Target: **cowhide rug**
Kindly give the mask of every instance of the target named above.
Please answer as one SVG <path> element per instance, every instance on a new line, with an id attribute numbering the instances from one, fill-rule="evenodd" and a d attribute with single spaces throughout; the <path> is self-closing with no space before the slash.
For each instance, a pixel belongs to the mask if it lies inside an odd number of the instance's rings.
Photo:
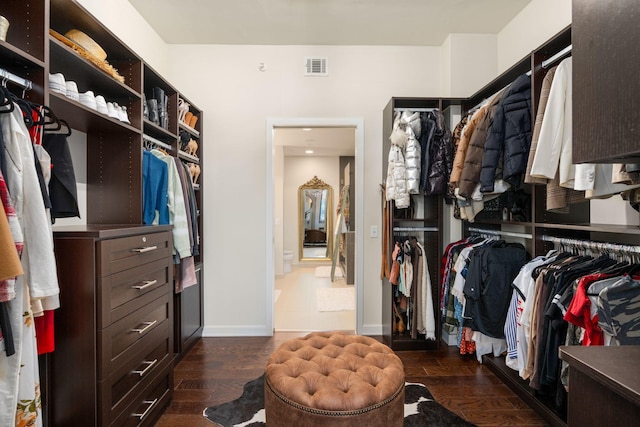
<path id="1" fill-rule="evenodd" d="M 241 426 L 252 427 L 265 426 L 264 393 L 264 377 L 262 376 L 245 384 L 242 396 L 236 400 L 216 406 L 206 408 L 202 414 L 209 420 L 224 427 Z M 417 383 L 405 383 L 405 407 L 404 412 L 405 416 L 404 427 L 475 427 L 473 425 L 437 403 L 424 385 Z"/>

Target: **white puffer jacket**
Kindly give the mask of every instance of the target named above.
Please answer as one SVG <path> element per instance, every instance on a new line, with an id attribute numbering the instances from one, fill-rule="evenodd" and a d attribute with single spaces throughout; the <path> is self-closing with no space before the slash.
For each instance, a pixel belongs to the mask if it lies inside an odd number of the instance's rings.
<path id="1" fill-rule="evenodd" d="M 405 174 L 405 164 L 404 151 L 407 141 L 407 135 L 399 126 L 399 121 L 397 117 L 394 123 L 394 129 L 389 137 L 391 144 L 388 159 L 388 165 L 386 181 L 386 201 L 394 200 L 397 208 L 407 208 L 410 204 L 410 197 L 407 188 L 407 184 Z"/>
<path id="2" fill-rule="evenodd" d="M 414 134 L 413 128 L 407 125 L 406 132 L 408 137 L 405 152 L 405 162 L 407 190 L 409 194 L 419 194 L 419 189 L 421 173 L 421 147 Z"/>

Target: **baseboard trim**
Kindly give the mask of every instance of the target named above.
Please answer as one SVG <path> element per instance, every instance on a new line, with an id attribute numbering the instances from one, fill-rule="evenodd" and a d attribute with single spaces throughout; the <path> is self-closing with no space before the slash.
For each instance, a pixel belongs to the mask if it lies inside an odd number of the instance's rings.
<path id="1" fill-rule="evenodd" d="M 372 336 L 378 336 L 383 334 L 383 329 L 381 324 L 375 325 L 370 325 L 362 325 L 362 327 L 359 332 L 359 335 Z"/>
<path id="2" fill-rule="evenodd" d="M 205 326 L 202 335 L 204 337 L 238 337 L 261 336 L 273 336 L 273 330 L 262 326 L 256 325 L 254 326 L 228 326 L 224 327 L 212 326 Z"/>

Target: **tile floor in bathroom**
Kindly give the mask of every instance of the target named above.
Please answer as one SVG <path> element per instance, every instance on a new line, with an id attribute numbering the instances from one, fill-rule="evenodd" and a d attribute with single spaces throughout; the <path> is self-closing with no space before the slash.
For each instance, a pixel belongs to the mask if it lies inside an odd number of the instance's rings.
<path id="1" fill-rule="evenodd" d="M 274 319 L 276 331 L 317 331 L 336 330 L 355 331 L 355 310 L 318 312 L 317 301 L 317 288 L 352 288 L 354 285 L 347 285 L 344 278 L 337 277 L 332 284 L 330 277 L 316 277 L 316 268 L 326 264 L 315 264 L 311 266 L 293 265 L 292 271 L 281 277 L 277 277 L 275 281 L 275 292 L 273 296 L 277 297 L 274 307 Z"/>

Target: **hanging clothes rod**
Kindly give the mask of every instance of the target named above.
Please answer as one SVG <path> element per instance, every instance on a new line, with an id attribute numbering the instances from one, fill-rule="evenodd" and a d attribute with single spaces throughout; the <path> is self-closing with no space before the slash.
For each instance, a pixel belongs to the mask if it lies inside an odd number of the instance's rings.
<path id="1" fill-rule="evenodd" d="M 394 108 L 394 112 L 402 112 L 406 111 L 413 112 L 427 112 L 438 111 L 439 109 L 435 107 L 431 108 Z"/>
<path id="2" fill-rule="evenodd" d="M 532 234 L 526 233 L 511 232 L 498 230 L 483 229 L 474 227 L 468 227 L 468 231 L 473 233 L 491 235 L 500 236 L 513 237 L 529 239 L 533 238 Z"/>
<path id="3" fill-rule="evenodd" d="M 8 81 L 20 86 L 26 90 L 31 90 L 33 86 L 32 81 L 25 79 L 7 71 L 1 68 L 0 69 L 0 76 L 3 80 Z"/>
<path id="4" fill-rule="evenodd" d="M 577 248 L 594 249 L 600 251 L 609 251 L 625 253 L 640 253 L 640 246 L 626 245 L 592 241 L 567 238 L 561 238 L 543 235 L 541 237 L 543 241 L 548 241 L 557 244 L 573 246 Z"/>
<path id="5" fill-rule="evenodd" d="M 171 145 L 168 144 L 158 140 L 148 135 L 144 134 L 143 135 L 143 140 L 154 144 L 162 148 L 164 148 L 170 150 L 172 149 Z"/>
<path id="6" fill-rule="evenodd" d="M 572 45 L 569 45 L 563 49 L 546 60 L 542 61 L 542 65 L 541 63 L 542 68 L 546 68 L 550 65 L 558 61 L 559 60 L 564 59 L 572 50 Z"/>
<path id="7" fill-rule="evenodd" d="M 417 231 L 432 232 L 437 232 L 439 229 L 436 227 L 394 227 L 393 230 L 395 232 Z"/>

